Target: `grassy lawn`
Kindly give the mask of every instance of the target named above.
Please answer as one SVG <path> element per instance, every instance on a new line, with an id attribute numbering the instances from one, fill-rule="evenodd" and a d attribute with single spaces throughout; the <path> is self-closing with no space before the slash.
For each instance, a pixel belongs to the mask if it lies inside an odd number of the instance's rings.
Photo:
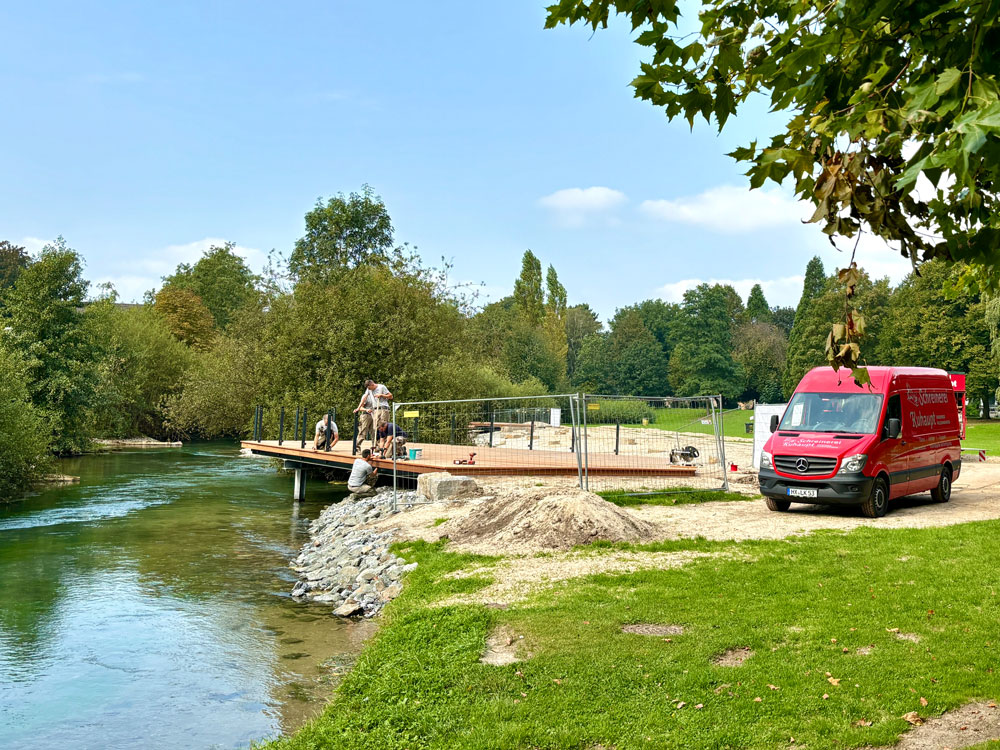
<path id="1" fill-rule="evenodd" d="M 624 491 L 611 491 L 595 493 L 609 501 L 620 506 L 657 505 L 674 505 L 700 503 L 718 501 L 742 501 L 759 499 L 759 496 L 752 496 L 720 490 L 704 490 L 692 489 L 686 490 L 679 488 L 670 492 L 654 493 L 638 495 L 629 494 Z"/>
<path id="2" fill-rule="evenodd" d="M 477 560 L 446 552 L 441 546 L 415 542 L 399 548 L 403 556 L 420 564 L 407 580 L 404 592 L 386 611 L 382 629 L 368 646 L 323 716 L 273 749 L 330 748 L 717 748 L 857 747 L 890 744 L 910 726 L 900 717 L 912 710 L 931 717 L 973 698 L 1000 698 L 1000 640 L 996 540 L 1000 523 L 985 522 L 932 529 L 859 529 L 849 534 L 823 533 L 790 540 L 710 545 L 717 555 L 682 567 L 576 579 L 502 611 L 481 606 L 431 607 L 438 597 L 487 585 L 486 579 L 446 579 L 444 574 Z M 510 666 L 487 666 L 478 661 L 488 632 L 501 623 L 520 635 L 532 658 Z M 666 638 L 622 633 L 623 624 L 650 623 L 684 626 L 684 633 Z M 739 667 L 716 666 L 712 658 L 733 647 L 755 652 Z M 911 633 L 919 642 L 899 638 Z"/>
<path id="3" fill-rule="evenodd" d="M 1000 420 L 969 420 L 966 432 L 966 439 L 963 443 L 963 447 L 987 450 L 990 456 L 1000 455 Z"/>

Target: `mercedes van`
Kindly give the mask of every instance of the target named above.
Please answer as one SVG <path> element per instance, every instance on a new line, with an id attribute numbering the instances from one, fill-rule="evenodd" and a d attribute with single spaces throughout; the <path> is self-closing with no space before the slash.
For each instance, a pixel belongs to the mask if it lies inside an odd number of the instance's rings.
<path id="1" fill-rule="evenodd" d="M 929 490 L 935 502 L 947 502 L 961 469 L 960 423 L 954 388 L 946 371 L 930 368 L 870 367 L 871 385 L 859 387 L 846 369 L 838 372 L 829 367 L 818 367 L 808 372 L 798 385 L 781 418 L 771 417 L 770 435 L 760 456 L 759 486 L 771 511 L 786 511 L 792 503 L 859 505 L 864 515 L 875 518 L 885 515 L 891 499 Z"/>

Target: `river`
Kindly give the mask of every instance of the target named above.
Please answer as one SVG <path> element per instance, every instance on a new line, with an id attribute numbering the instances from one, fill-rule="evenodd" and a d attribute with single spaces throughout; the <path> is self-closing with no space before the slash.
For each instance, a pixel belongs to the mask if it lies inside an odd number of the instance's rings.
<path id="1" fill-rule="evenodd" d="M 329 606 L 300 604 L 287 596 L 296 578 L 287 564 L 307 537 L 308 521 L 345 493 L 323 482 L 311 481 L 306 502 L 291 502 L 292 482 L 264 461 L 241 457 L 234 443 L 200 443 L 177 449 L 150 449 L 103 454 L 62 461 L 57 470 L 81 477 L 80 484 L 49 488 L 10 506 L 0 505 L 0 749 L 237 748 L 294 729 L 321 710 L 334 685 L 372 631 L 372 623 L 344 623 L 331 616 Z"/>

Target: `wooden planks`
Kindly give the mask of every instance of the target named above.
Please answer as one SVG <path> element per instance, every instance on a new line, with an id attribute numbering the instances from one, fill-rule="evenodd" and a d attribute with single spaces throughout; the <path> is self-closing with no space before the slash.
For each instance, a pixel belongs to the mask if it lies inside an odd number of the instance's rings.
<path id="1" fill-rule="evenodd" d="M 413 474 L 443 472 L 466 475 L 549 476 L 575 476 L 578 471 L 577 454 L 565 450 L 561 451 L 498 447 L 494 448 L 418 443 L 407 443 L 407 448 L 421 448 L 422 458 L 415 460 L 398 460 L 397 471 Z M 668 459 L 634 455 L 617 456 L 612 453 L 591 453 L 588 462 L 590 475 L 613 476 L 655 476 L 690 477 L 695 475 L 697 467 L 671 464 Z M 299 443 L 286 441 L 280 447 L 276 441 L 242 441 L 242 447 L 258 455 L 264 455 L 333 468 L 350 469 L 357 456 L 351 456 L 351 442 L 340 442 L 330 451 L 314 451 L 308 442 L 304 450 Z M 392 470 L 393 460 L 373 459 L 371 465 L 383 470 Z M 467 459 L 472 451 L 476 453 L 475 464 L 454 464 L 455 459 Z"/>

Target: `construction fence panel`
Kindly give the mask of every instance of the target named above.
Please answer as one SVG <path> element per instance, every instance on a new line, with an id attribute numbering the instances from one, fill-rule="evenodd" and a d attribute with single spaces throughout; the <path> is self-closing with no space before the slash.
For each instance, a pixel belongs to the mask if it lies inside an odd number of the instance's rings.
<path id="1" fill-rule="evenodd" d="M 576 394 L 398 403 L 393 404 L 392 421 L 406 434 L 405 443 L 394 450 L 392 475 L 394 496 L 401 505 L 429 502 L 427 497 L 414 495 L 421 473 L 446 472 L 471 476 L 485 489 L 505 487 L 525 487 L 539 484 L 577 487 L 581 485 L 583 458 L 580 452 L 580 436 Z"/>
<path id="2" fill-rule="evenodd" d="M 728 482 L 721 408 L 722 400 L 720 396 L 682 397 L 646 397 L 581 394 L 578 405 L 581 435 L 584 448 L 583 487 L 594 492 L 619 492 L 634 494 L 728 489 Z"/>

